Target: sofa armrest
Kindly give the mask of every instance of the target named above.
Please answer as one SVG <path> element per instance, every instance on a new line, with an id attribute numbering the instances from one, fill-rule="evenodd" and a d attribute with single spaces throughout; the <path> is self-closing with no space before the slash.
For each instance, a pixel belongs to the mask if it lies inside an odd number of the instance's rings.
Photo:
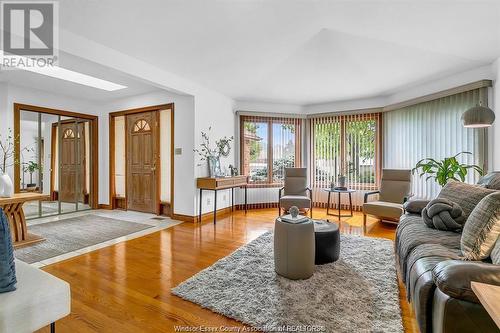
<path id="1" fill-rule="evenodd" d="M 364 195 L 364 203 L 367 203 L 368 201 L 368 197 L 371 195 L 379 194 L 381 192 L 379 191 L 373 191 L 371 192 L 366 192 Z"/>
<path id="2" fill-rule="evenodd" d="M 311 202 L 313 197 L 312 194 L 312 189 L 308 187 L 306 189 L 309 193 L 309 197 L 311 200 Z"/>
<path id="3" fill-rule="evenodd" d="M 422 210 L 426 207 L 430 200 L 418 199 L 414 199 L 412 200 L 406 201 L 403 206 L 404 210 L 409 213 L 413 214 L 417 214 L 421 215 Z"/>
<path id="4" fill-rule="evenodd" d="M 446 260 L 436 265 L 432 272 L 434 282 L 441 291 L 451 297 L 476 303 L 480 303 L 471 286 L 471 281 L 490 284 L 500 286 L 500 265 L 496 265 L 479 261 Z"/>

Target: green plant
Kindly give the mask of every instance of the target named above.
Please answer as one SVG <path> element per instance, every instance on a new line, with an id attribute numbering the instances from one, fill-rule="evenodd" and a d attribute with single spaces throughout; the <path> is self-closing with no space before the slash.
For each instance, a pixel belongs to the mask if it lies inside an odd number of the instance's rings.
<path id="1" fill-rule="evenodd" d="M 468 152 L 461 152 L 451 157 L 447 157 L 440 161 L 430 158 L 423 159 L 417 162 L 416 166 L 412 169 L 412 173 L 418 172 L 420 177 L 427 175 L 426 180 L 433 179 L 440 185 L 443 186 L 451 179 L 458 181 L 464 182 L 469 169 L 473 169 L 481 175 L 483 175 L 483 169 L 477 165 L 461 164 L 457 159 L 458 156 L 472 153 Z"/>
<path id="2" fill-rule="evenodd" d="M 33 161 L 29 161 L 25 167 L 23 169 L 24 172 L 28 172 L 30 175 L 30 184 L 33 184 L 32 176 L 34 172 L 35 172 L 40 169 L 40 168 L 39 164 Z"/>

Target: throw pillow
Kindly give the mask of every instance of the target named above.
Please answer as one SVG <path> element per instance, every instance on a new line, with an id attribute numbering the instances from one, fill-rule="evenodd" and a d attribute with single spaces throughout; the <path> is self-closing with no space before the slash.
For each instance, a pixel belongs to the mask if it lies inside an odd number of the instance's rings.
<path id="1" fill-rule="evenodd" d="M 494 247 L 491 253 L 491 257 L 492 263 L 496 265 L 500 265 L 500 237 L 499 237 L 496 242 Z"/>
<path id="2" fill-rule="evenodd" d="M 456 181 L 449 181 L 443 188 L 439 194 L 438 198 L 446 199 L 457 204 L 462 208 L 465 218 L 467 219 L 471 213 L 481 200 L 488 195 L 497 191 L 485 188 L 481 186 L 464 183 Z"/>
<path id="3" fill-rule="evenodd" d="M 446 199 L 439 198 L 430 201 L 426 207 L 422 211 L 422 217 L 425 223 L 428 227 L 438 229 L 438 230 L 460 232 L 466 220 L 465 216 L 463 215 L 463 211 L 459 205 Z"/>
<path id="4" fill-rule="evenodd" d="M 15 267 L 12 243 L 10 231 L 9 223 L 2 209 L 0 207 L 0 293 L 12 291 L 16 289 L 16 282 Z"/>
<path id="5" fill-rule="evenodd" d="M 500 190 L 500 171 L 494 171 L 496 172 L 491 172 L 484 176 L 480 178 L 477 184 L 489 189 L 491 189 Z"/>
<path id="6" fill-rule="evenodd" d="M 414 214 L 421 214 L 423 209 L 426 207 L 429 202 L 429 200 L 421 199 L 411 199 L 406 202 L 403 206 L 404 210 L 409 213 Z"/>
<path id="7" fill-rule="evenodd" d="M 497 240 L 500 233 L 500 192 L 496 192 L 485 197 L 480 202 L 473 211 L 465 223 L 461 239 L 461 251 L 465 259 L 470 260 L 483 260 L 489 257 Z"/>

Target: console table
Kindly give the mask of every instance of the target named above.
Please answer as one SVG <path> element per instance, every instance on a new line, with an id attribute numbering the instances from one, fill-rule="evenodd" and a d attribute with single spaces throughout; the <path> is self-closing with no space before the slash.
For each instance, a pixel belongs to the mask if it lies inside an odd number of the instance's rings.
<path id="1" fill-rule="evenodd" d="M 217 199 L 217 191 L 222 190 L 231 189 L 231 210 L 234 211 L 234 188 L 239 187 L 244 188 L 245 194 L 245 214 L 247 211 L 247 196 L 248 176 L 234 176 L 230 177 L 211 178 L 209 177 L 197 178 L 197 186 L 199 189 L 199 193 L 200 197 L 199 202 L 199 212 L 198 221 L 201 222 L 202 216 L 202 200 L 203 190 L 209 190 L 214 191 L 214 206 L 213 221 L 216 225 Z"/>
<path id="2" fill-rule="evenodd" d="M 24 202 L 40 200 L 43 201 L 50 199 L 49 195 L 45 195 L 40 193 L 28 192 L 23 193 L 15 193 L 13 197 L 7 198 L 0 198 L 0 206 L 3 210 L 9 222 L 14 249 L 43 241 L 46 239 L 36 235 L 28 233 L 28 230 L 23 209 Z"/>

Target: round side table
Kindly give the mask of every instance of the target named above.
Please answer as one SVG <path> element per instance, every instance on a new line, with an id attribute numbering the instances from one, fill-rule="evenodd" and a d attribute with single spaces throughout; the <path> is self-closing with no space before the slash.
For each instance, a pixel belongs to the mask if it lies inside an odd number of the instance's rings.
<path id="1" fill-rule="evenodd" d="M 349 189 L 344 190 L 338 189 L 327 188 L 323 190 L 327 192 L 328 192 L 327 211 L 327 215 L 331 215 L 337 217 L 340 221 L 340 218 L 345 217 L 352 217 L 353 215 L 352 194 L 353 193 L 357 190 Z M 341 215 L 341 194 L 345 194 L 343 193 L 348 194 L 349 197 L 350 215 Z M 331 203 L 331 193 L 338 193 L 338 200 L 337 202 L 338 214 L 332 213 L 329 212 Z"/>

